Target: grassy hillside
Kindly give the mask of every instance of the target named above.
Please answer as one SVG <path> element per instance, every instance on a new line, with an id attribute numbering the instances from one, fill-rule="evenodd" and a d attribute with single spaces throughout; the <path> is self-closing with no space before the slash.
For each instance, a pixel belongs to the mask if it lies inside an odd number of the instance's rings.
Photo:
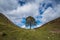
<path id="1" fill-rule="evenodd" d="M 48 23 L 44 25 L 40 28 L 33 29 L 29 30 L 31 29 L 26 29 L 18 28 L 17 26 L 7 19 L 7 17 L 6 17 L 2 14 L 0 14 L 0 40 L 60 40 L 60 18 L 59 18 Z"/>

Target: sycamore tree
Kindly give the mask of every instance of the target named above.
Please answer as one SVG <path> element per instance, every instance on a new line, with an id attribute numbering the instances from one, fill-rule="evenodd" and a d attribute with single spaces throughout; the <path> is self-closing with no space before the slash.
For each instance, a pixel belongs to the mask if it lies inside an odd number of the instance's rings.
<path id="1" fill-rule="evenodd" d="M 25 22 L 27 28 L 29 25 L 31 30 L 32 26 L 36 26 L 36 20 L 31 16 L 30 16 L 26 18 L 26 24 Z"/>

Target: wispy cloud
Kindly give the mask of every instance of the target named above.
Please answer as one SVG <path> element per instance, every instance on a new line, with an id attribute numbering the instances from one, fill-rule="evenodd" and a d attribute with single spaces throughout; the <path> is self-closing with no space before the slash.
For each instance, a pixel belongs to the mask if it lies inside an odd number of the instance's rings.
<path id="1" fill-rule="evenodd" d="M 51 1 L 53 0 L 32 0 L 34 1 L 30 0 L 32 1 L 26 0 L 0 0 L 0 12 L 5 13 L 3 14 L 7 15 L 8 18 L 17 25 L 23 28 L 26 28 L 24 24 L 25 20 L 24 22 L 25 19 L 22 19 L 28 17 L 28 16 L 32 16 L 36 19 L 37 23 L 39 21 L 40 22 L 38 26 L 37 24 L 37 27 L 42 25 L 50 21 L 59 17 L 60 17 L 60 1 L 59 0 L 56 1 L 56 0 Z M 59 1 L 59 3 L 57 2 Z M 20 1 L 21 1 L 21 2 L 20 3 Z M 46 3 L 46 1 L 47 1 L 47 2 Z M 22 2 L 24 3 L 21 3 Z M 21 4 L 22 4 L 22 5 L 21 6 Z"/>

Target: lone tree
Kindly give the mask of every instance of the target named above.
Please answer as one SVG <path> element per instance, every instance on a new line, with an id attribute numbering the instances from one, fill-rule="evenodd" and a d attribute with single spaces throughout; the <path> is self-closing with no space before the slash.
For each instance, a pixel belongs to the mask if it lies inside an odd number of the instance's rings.
<path id="1" fill-rule="evenodd" d="M 30 16 L 26 18 L 26 26 L 30 26 L 30 30 L 31 28 L 31 27 L 36 25 L 36 23 L 35 19 L 31 16 Z"/>

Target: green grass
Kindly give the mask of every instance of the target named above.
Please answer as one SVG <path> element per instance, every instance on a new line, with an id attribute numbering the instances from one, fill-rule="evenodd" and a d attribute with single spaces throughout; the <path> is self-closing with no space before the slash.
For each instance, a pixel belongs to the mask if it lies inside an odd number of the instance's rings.
<path id="1" fill-rule="evenodd" d="M 7 19 L 4 15 L 0 14 L 0 40 L 60 40 L 60 18 L 59 18 L 48 23 L 44 25 L 40 28 L 33 29 L 29 30 L 31 29 L 24 29 L 20 28 Z M 4 34 L 5 34 L 5 35 L 4 36 Z"/>

